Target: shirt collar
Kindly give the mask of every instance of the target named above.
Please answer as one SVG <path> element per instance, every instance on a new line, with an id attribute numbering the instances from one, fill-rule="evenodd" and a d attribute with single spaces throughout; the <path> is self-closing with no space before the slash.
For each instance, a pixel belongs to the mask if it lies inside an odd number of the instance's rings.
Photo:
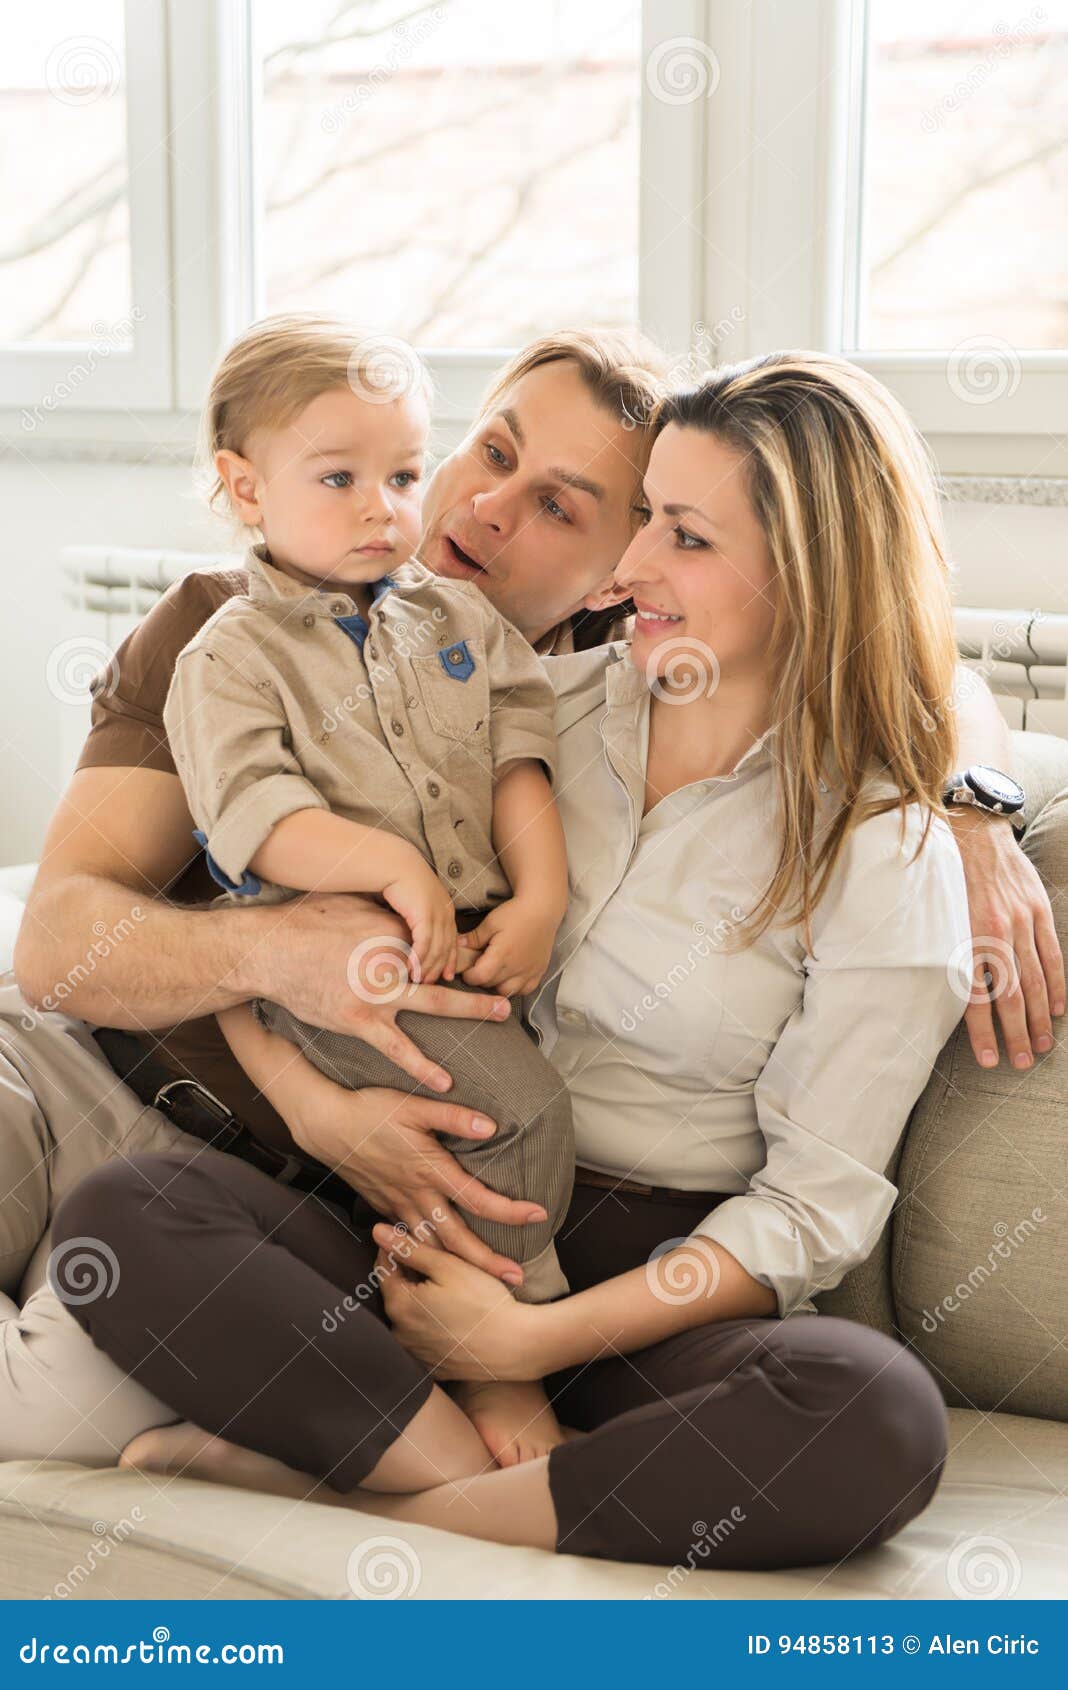
<path id="1" fill-rule="evenodd" d="M 533 644 L 534 652 L 540 656 L 556 656 L 572 654 L 575 650 L 572 626 L 570 620 L 567 620 L 551 629 Z"/>
<path id="2" fill-rule="evenodd" d="M 360 615 L 359 608 L 350 595 L 339 587 L 311 588 L 287 575 L 268 561 L 263 544 L 250 547 L 245 560 L 249 581 L 249 595 L 254 603 L 288 616 L 296 610 L 330 620 L 343 616 Z M 372 607 L 395 585 L 394 578 L 388 575 L 371 584 Z"/>

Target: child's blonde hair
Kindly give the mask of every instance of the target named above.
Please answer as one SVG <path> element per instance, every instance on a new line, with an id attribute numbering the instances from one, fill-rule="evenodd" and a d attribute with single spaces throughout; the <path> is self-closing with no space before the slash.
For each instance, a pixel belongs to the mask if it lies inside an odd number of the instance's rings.
<path id="1" fill-rule="evenodd" d="M 255 429 L 284 427 L 319 395 L 345 385 L 370 402 L 385 402 L 417 391 L 430 403 L 432 396 L 429 374 L 414 350 L 400 339 L 372 334 L 346 322 L 310 312 L 274 315 L 254 323 L 230 345 L 214 371 L 203 415 L 197 459 L 198 477 L 210 506 L 217 511 L 227 492 L 214 464 L 217 452 L 228 449 L 243 455 Z"/>

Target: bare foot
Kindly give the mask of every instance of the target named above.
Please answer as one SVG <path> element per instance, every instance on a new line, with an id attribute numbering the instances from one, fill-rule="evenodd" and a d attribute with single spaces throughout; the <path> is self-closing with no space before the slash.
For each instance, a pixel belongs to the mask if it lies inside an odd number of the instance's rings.
<path id="1" fill-rule="evenodd" d="M 317 1482 L 280 1462 L 217 1437 L 188 1422 L 153 1429 L 138 1436 L 123 1451 L 118 1464 L 122 1467 L 194 1477 L 236 1487 L 304 1499 L 313 1496 L 320 1501 L 332 1501 L 329 1494 L 319 1495 Z"/>
<path id="2" fill-rule="evenodd" d="M 490 1452 L 501 1467 L 509 1467 L 547 1455 L 553 1447 L 565 1441 L 565 1433 L 557 1420 L 540 1381 L 509 1382 L 488 1381 L 455 1383 L 449 1392 L 475 1426 Z"/>

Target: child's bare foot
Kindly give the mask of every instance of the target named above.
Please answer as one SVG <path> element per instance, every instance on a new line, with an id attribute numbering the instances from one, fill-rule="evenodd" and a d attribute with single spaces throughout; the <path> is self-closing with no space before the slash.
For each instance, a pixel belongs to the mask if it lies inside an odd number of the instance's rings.
<path id="1" fill-rule="evenodd" d="M 192 1423 L 184 1422 L 153 1429 L 135 1438 L 124 1449 L 119 1461 L 121 1467 L 193 1477 L 241 1488 L 304 1498 L 316 1493 L 319 1488 L 314 1481 L 277 1461 L 212 1435 Z"/>
<path id="2" fill-rule="evenodd" d="M 475 1426 L 491 1454 L 502 1468 L 546 1456 L 553 1447 L 565 1441 L 566 1434 L 559 1424 L 540 1381 L 509 1382 L 488 1381 L 456 1383 L 450 1387 L 450 1394 Z"/>

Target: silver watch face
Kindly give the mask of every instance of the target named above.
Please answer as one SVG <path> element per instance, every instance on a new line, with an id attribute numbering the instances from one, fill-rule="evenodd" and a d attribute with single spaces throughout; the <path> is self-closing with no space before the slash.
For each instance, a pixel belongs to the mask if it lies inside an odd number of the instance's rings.
<path id="1" fill-rule="evenodd" d="M 1022 790 L 1017 783 L 997 770 L 986 766 L 973 766 L 966 771 L 966 778 L 973 789 L 996 802 L 1016 806 L 1020 804 L 1024 796 Z"/>

